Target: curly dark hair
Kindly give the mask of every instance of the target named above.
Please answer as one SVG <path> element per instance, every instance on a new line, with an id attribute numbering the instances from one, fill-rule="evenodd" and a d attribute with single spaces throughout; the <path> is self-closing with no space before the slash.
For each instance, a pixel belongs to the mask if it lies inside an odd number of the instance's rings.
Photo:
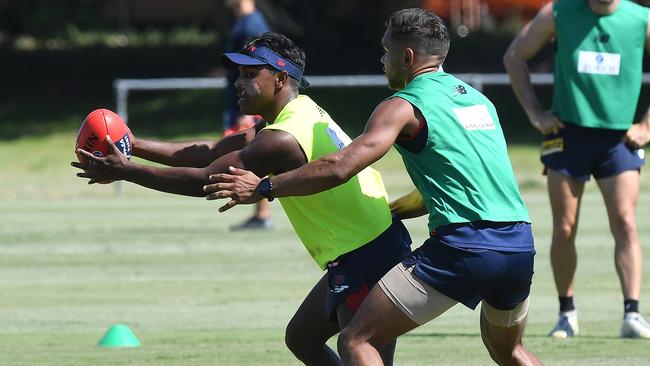
<path id="1" fill-rule="evenodd" d="M 252 46 L 259 47 L 265 47 L 270 49 L 277 53 L 281 56 L 299 66 L 301 70 L 305 71 L 306 57 L 304 51 L 300 48 L 289 38 L 281 34 L 272 32 L 266 32 L 250 40 L 238 53 L 249 54 L 249 50 Z M 290 78 L 290 85 L 296 89 L 300 87 L 302 81 Z"/>
<path id="2" fill-rule="evenodd" d="M 394 12 L 385 23 L 386 27 L 390 28 L 393 38 L 410 44 L 420 52 L 424 52 L 431 55 L 446 57 L 450 44 L 450 34 L 442 19 L 433 13 L 427 10 L 419 8 L 412 8 L 408 9 L 404 9 Z"/>

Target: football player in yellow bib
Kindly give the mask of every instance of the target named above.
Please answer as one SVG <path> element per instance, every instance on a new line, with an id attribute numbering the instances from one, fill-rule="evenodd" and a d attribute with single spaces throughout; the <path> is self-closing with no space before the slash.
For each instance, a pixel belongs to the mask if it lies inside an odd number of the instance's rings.
<path id="1" fill-rule="evenodd" d="M 305 55 L 291 40 L 279 34 L 266 33 L 249 42 L 240 52 L 224 54 L 222 61 L 226 67 L 238 68 L 239 76 L 235 84 L 242 114 L 260 114 L 266 122 L 232 137 L 230 142 L 221 144 L 220 157 L 204 168 L 189 168 L 176 161 L 178 167 L 162 168 L 140 165 L 126 160 L 123 155 L 116 153 L 103 158 L 89 157 L 93 164 L 72 164 L 85 171 L 77 176 L 91 179 L 91 183 L 107 179 L 126 180 L 160 191 L 195 196 L 205 196 L 204 186 L 210 183 L 208 178 L 211 174 L 227 172 L 229 167 L 245 168 L 261 176 L 279 174 L 299 167 L 345 147 L 351 140 L 321 107 L 307 96 L 299 94 L 299 86 L 307 84 L 303 77 Z M 359 172 L 345 184 L 317 194 L 279 199 L 301 241 L 320 268 L 327 271 L 306 297 L 287 327 L 285 339 L 288 347 L 299 360 L 308 365 L 341 365 L 341 360 L 326 344 L 327 340 L 338 333 L 350 320 L 370 290 L 387 271 L 402 260 L 410 251 L 410 236 L 399 220 L 392 217 L 383 183 L 378 172 L 369 167 Z M 382 348 L 384 364 L 392 364 L 395 341 Z M 260 193 L 270 200 L 274 199 L 272 186 L 267 178 L 260 186 Z M 135 148 L 135 155 L 152 156 L 156 154 Z M 245 144 L 242 150 L 228 150 L 225 146 L 236 146 Z"/>

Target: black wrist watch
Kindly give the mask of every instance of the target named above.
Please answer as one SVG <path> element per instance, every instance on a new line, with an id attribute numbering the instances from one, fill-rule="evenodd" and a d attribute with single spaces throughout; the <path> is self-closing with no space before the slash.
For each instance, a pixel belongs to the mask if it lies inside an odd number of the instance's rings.
<path id="1" fill-rule="evenodd" d="M 269 201 L 273 201 L 274 200 L 273 191 L 273 186 L 271 181 L 270 178 L 266 177 L 260 181 L 257 187 L 257 191 L 264 197 Z"/>

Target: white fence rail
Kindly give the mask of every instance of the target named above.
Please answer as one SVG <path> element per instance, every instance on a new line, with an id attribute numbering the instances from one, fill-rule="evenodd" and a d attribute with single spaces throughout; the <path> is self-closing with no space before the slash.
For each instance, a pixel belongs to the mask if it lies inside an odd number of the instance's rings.
<path id="1" fill-rule="evenodd" d="M 131 90 L 149 91 L 158 90 L 201 89 L 223 89 L 226 85 L 226 80 L 223 76 L 219 78 L 172 78 L 150 79 L 118 79 L 113 82 L 116 95 L 116 111 L 124 120 L 128 122 L 128 97 Z M 306 76 L 310 83 L 310 88 L 362 87 L 387 87 L 385 75 L 338 75 L 336 76 Z M 507 74 L 481 74 L 468 73 L 454 75 L 477 88 L 481 91 L 485 85 L 509 85 L 509 79 Z M 532 74 L 532 83 L 549 85 L 553 83 L 553 74 Z M 650 73 L 646 79 L 650 80 Z"/>
<path id="2" fill-rule="evenodd" d="M 116 95 L 116 111 L 128 124 L 128 97 L 131 90 L 149 91 L 156 90 L 203 89 L 222 89 L 226 87 L 226 77 L 218 78 L 171 78 L 149 79 L 116 79 L 113 84 Z M 310 88 L 362 87 L 387 87 L 387 82 L 384 75 L 339 75 L 335 76 L 306 76 L 310 83 Z M 510 85 L 510 80 L 507 74 L 501 73 L 488 74 L 472 73 L 453 74 L 460 79 L 481 90 L 488 85 Z M 553 75 L 549 73 L 531 74 L 532 83 L 538 85 L 553 85 Z M 650 73 L 643 73 L 643 84 L 650 83 Z M 118 181 L 116 185 L 116 193 L 121 194 L 122 186 Z"/>
<path id="3" fill-rule="evenodd" d="M 150 79 L 116 79 L 113 84 L 116 94 L 116 111 L 124 120 L 128 122 L 128 98 L 130 90 L 167 90 L 190 89 L 223 89 L 226 85 L 226 80 L 223 76 L 219 78 L 172 78 Z M 385 75 L 338 75 L 336 76 L 306 76 L 310 83 L 310 88 L 360 87 L 387 87 Z M 462 73 L 455 76 L 481 90 L 487 85 L 510 85 L 509 75 L 502 73 L 487 74 L 473 73 Z M 532 83 L 538 85 L 549 85 L 553 83 L 553 75 L 549 73 L 531 74 Z M 650 83 L 650 73 L 643 73 L 643 84 Z"/>

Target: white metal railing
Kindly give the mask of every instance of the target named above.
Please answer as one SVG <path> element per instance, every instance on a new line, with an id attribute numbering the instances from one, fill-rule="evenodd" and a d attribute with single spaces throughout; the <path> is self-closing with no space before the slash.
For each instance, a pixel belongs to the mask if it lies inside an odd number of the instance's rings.
<path id="1" fill-rule="evenodd" d="M 116 79 L 113 84 L 116 94 L 116 111 L 124 120 L 128 122 L 128 96 L 130 90 L 164 90 L 187 89 L 223 89 L 226 85 L 226 78 L 221 77 L 217 78 L 172 78 L 150 79 Z M 306 76 L 310 83 L 310 88 L 360 87 L 387 87 L 385 75 L 337 75 L 335 76 Z M 510 80 L 507 74 L 503 73 L 486 74 L 476 73 L 453 74 L 460 79 L 472 85 L 480 91 L 487 85 L 510 85 Z M 538 85 L 553 85 L 553 75 L 549 73 L 537 73 L 531 75 L 532 83 Z M 643 83 L 650 83 L 650 73 L 643 73 Z"/>
<path id="2" fill-rule="evenodd" d="M 128 124 L 128 98 L 130 90 L 167 90 L 190 89 L 225 89 L 227 81 L 225 77 L 217 78 L 170 78 L 148 79 L 116 79 L 113 84 L 116 95 L 116 111 Z M 310 88 L 362 87 L 387 87 L 386 75 L 347 75 L 325 76 L 306 76 L 310 83 Z M 510 80 L 507 74 L 501 73 L 482 74 L 478 73 L 462 73 L 453 75 L 482 91 L 486 85 L 510 85 Z M 547 73 L 536 73 L 531 75 L 532 83 L 538 85 L 553 85 L 553 74 Z M 650 83 L 650 73 L 644 73 L 642 79 L 644 84 Z M 122 194 L 122 184 L 116 181 L 115 189 L 117 194 Z"/>
<path id="3" fill-rule="evenodd" d="M 190 89 L 222 89 L 226 87 L 226 78 L 221 77 L 217 78 L 171 78 L 149 79 L 118 79 L 114 81 L 114 87 L 116 94 L 116 111 L 128 124 L 128 98 L 130 90 L 167 90 Z M 387 81 L 385 75 L 337 75 L 333 76 L 305 76 L 310 83 L 310 88 L 362 87 L 387 87 Z M 491 74 L 465 73 L 454 75 L 458 78 L 472 85 L 479 90 L 483 89 L 485 85 L 510 85 L 508 74 Z M 553 74 L 532 74 L 532 83 L 548 85 L 553 83 Z"/>

